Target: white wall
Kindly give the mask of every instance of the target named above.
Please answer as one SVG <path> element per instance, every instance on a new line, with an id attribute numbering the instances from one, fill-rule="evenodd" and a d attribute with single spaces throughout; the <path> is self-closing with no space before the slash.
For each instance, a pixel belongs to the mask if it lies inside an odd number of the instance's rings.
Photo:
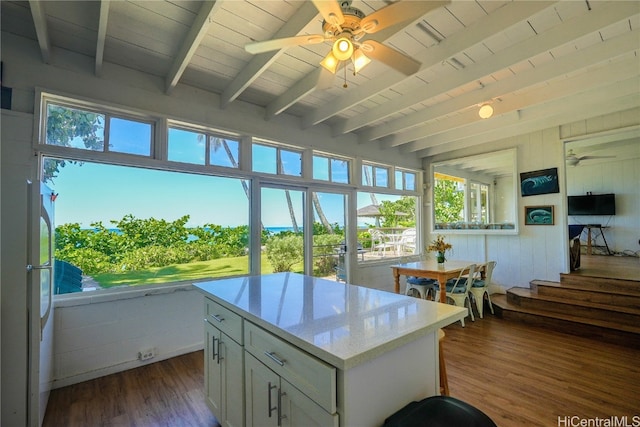
<path id="1" fill-rule="evenodd" d="M 134 287 L 127 291 L 105 292 L 86 294 L 72 294 L 57 298 L 55 313 L 56 342 L 55 351 L 54 388 L 79 382 L 161 360 L 203 348 L 203 295 L 188 284 L 169 287 L 148 286 Z M 154 348 L 155 357 L 145 362 L 138 361 L 138 352 Z"/>
<path id="2" fill-rule="evenodd" d="M 640 251 L 640 156 L 634 159 L 620 159 L 615 161 L 591 165 L 586 162 L 578 167 L 573 168 L 567 175 L 567 186 L 570 195 L 581 195 L 591 192 L 595 194 L 616 193 L 616 216 L 572 216 L 569 221 L 573 224 L 582 224 L 597 223 L 611 227 L 604 230 L 606 241 L 611 251 L 618 253 L 632 253 Z M 603 240 L 598 237 L 597 244 L 602 246 Z M 585 230 L 582 237 L 583 243 L 587 239 Z M 638 142 L 638 151 L 640 151 L 640 142 Z"/>

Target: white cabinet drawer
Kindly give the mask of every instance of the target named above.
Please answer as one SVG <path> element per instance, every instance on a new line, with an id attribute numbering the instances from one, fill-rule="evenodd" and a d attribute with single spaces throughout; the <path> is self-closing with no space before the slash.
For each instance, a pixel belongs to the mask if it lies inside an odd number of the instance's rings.
<path id="1" fill-rule="evenodd" d="M 244 322 L 245 349 L 280 376 L 292 384 L 331 414 L 336 413 L 336 368 L 323 362 L 289 343 L 275 336 L 250 322 Z"/>
<path id="2" fill-rule="evenodd" d="M 243 341 L 242 318 L 237 314 L 231 311 L 219 304 L 205 297 L 205 320 L 237 342 L 242 345 Z"/>

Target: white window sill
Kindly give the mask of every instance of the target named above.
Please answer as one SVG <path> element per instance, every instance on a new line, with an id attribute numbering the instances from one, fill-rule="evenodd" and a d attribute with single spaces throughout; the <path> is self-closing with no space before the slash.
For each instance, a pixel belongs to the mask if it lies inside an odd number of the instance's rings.
<path id="1" fill-rule="evenodd" d="M 105 289 L 77 293 L 63 294 L 54 296 L 54 303 L 55 307 L 68 307 L 77 306 L 121 300 L 173 293 L 181 291 L 188 291 L 195 290 L 192 285 L 193 281 L 187 282 L 176 282 L 163 284 L 143 285 Z"/>

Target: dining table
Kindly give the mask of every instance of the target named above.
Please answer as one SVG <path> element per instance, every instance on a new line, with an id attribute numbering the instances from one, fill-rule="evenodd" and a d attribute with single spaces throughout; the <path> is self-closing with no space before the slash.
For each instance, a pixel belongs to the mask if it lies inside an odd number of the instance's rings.
<path id="1" fill-rule="evenodd" d="M 391 266 L 394 278 L 394 289 L 396 293 L 400 293 L 400 276 L 403 275 L 434 279 L 438 281 L 440 285 L 440 302 L 446 303 L 446 281 L 452 278 L 456 278 L 462 273 L 467 274 L 471 264 L 479 264 L 473 261 L 454 260 L 443 263 L 438 263 L 436 259 L 429 259 L 420 261 L 397 264 Z M 485 274 L 482 270 L 480 274 Z"/>

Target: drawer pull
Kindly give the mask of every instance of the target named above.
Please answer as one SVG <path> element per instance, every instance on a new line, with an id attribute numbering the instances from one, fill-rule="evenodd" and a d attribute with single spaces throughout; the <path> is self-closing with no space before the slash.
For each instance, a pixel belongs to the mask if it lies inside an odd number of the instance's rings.
<path id="1" fill-rule="evenodd" d="M 279 365 L 284 367 L 285 361 L 286 360 L 282 360 L 277 357 L 274 352 L 268 352 L 266 351 L 263 353 Z"/>
<path id="2" fill-rule="evenodd" d="M 224 321 L 225 320 L 224 318 L 219 316 L 220 315 L 211 315 L 211 317 L 215 320 L 220 323 Z"/>
<path id="3" fill-rule="evenodd" d="M 268 416 L 270 419 L 274 410 L 278 409 L 278 407 L 272 407 L 272 397 L 271 390 L 277 388 L 277 386 L 271 384 L 271 382 L 268 382 Z"/>

